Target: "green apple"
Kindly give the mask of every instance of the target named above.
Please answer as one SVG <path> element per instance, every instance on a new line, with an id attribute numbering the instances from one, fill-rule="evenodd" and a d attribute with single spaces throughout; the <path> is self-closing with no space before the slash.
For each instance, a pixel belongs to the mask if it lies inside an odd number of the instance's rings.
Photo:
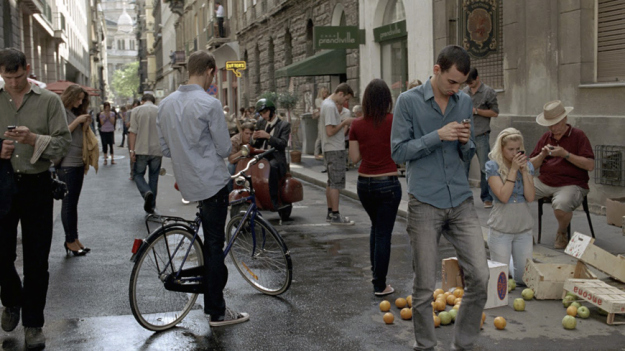
<path id="1" fill-rule="evenodd" d="M 514 279 L 509 279 L 508 282 L 508 292 L 510 292 L 516 288 L 516 283 Z"/>
<path id="2" fill-rule="evenodd" d="M 448 313 L 451 315 L 452 321 L 455 321 L 458 311 L 459 310 L 453 309 L 451 309 Z"/>
<path id="3" fill-rule="evenodd" d="M 440 312 L 438 316 L 441 320 L 441 324 L 443 325 L 447 325 L 451 323 L 452 319 L 452 317 L 449 312 Z"/>
<path id="4" fill-rule="evenodd" d="M 524 300 L 532 300 L 534 296 L 534 293 L 532 289 L 528 288 L 527 288 L 522 291 L 522 296 Z"/>
<path id="5" fill-rule="evenodd" d="M 580 306 L 577 311 L 577 314 L 580 318 L 584 319 L 588 318 L 590 314 L 590 310 L 585 306 Z"/>
<path id="6" fill-rule="evenodd" d="M 575 298 L 567 295 L 563 300 L 563 305 L 566 309 L 567 308 L 574 302 Z"/>
<path id="7" fill-rule="evenodd" d="M 579 309 L 582 305 L 579 302 L 575 301 L 571 303 L 571 306 L 574 306 Z"/>
<path id="8" fill-rule="evenodd" d="M 525 309 L 525 300 L 522 298 L 516 298 L 513 303 L 514 310 L 517 311 L 524 311 Z"/>
<path id="9" fill-rule="evenodd" d="M 577 322 L 575 318 L 575 317 L 568 315 L 563 318 L 562 323 L 563 327 L 568 330 L 571 330 L 576 328 L 576 324 Z"/>

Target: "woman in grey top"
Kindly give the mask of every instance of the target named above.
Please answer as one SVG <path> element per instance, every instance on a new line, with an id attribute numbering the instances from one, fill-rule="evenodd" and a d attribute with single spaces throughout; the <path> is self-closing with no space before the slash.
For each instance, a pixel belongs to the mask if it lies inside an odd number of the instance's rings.
<path id="1" fill-rule="evenodd" d="M 534 169 L 532 163 L 528 161 L 523 144 L 523 137 L 517 129 L 508 128 L 501 131 L 492 150 L 489 154 L 490 161 L 486 163 L 485 171 L 490 193 L 494 200 L 494 206 L 491 211 L 488 222 L 489 230 L 488 244 L 492 260 L 507 264 L 512 259 L 514 268 L 511 272 L 517 284 L 523 284 L 522 278 L 527 259 L 532 259 L 533 243 L 532 237 L 533 219 L 528 204 L 535 199 L 535 189 L 533 183 Z"/>
<path id="2" fill-rule="evenodd" d="M 85 171 L 85 165 L 83 159 L 83 129 L 88 127 L 91 122 L 91 116 L 87 113 L 89 104 L 88 94 L 83 88 L 78 85 L 71 85 L 62 93 L 61 98 L 66 110 L 68 126 L 72 136 L 72 140 L 67 154 L 61 161 L 57 171 L 60 179 L 66 183 L 68 188 L 68 193 L 62 201 L 62 206 L 61 217 L 66 237 L 64 245 L 67 255 L 71 251 L 74 256 L 83 256 L 91 250 L 85 247 L 78 239 L 77 220 L 77 206 L 83 183 Z"/>

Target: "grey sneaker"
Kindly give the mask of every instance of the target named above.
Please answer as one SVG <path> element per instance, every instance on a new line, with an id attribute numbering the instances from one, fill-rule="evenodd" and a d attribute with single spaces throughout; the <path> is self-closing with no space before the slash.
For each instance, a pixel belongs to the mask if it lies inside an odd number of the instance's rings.
<path id="1" fill-rule="evenodd" d="M 25 340 L 26 348 L 30 350 L 36 349 L 39 350 L 45 348 L 45 337 L 42 328 L 30 327 L 25 327 Z"/>
<path id="2" fill-rule="evenodd" d="M 335 225 L 350 226 L 355 224 L 355 222 L 350 220 L 349 221 L 349 217 L 344 217 L 339 214 L 341 213 L 336 213 L 338 214 L 332 214 L 330 223 L 331 225 Z"/>
<path id="3" fill-rule="evenodd" d="M 332 215 L 331 212 L 328 212 L 326 218 L 326 222 L 330 223 L 332 219 Z"/>
<path id="4" fill-rule="evenodd" d="M 217 327 L 235 324 L 241 323 L 249 320 L 249 314 L 236 312 L 226 307 L 225 315 L 221 317 L 214 321 L 210 317 L 209 325 L 213 327 Z"/>
<path id="5" fill-rule="evenodd" d="M 20 306 L 16 306 L 12 307 L 5 307 L 2 314 L 1 321 L 1 326 L 4 331 L 9 332 L 14 330 L 17 326 L 19 322 L 20 318 Z"/>

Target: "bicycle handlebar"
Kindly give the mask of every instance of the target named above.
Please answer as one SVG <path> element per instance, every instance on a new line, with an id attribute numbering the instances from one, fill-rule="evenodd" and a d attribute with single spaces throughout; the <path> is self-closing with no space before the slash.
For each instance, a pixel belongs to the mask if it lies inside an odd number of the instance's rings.
<path id="1" fill-rule="evenodd" d="M 235 179 L 240 176 L 244 173 L 248 171 L 250 167 L 258 162 L 262 159 L 275 152 L 275 148 L 272 148 L 260 154 L 255 156 L 247 163 L 246 167 L 237 173 L 231 176 L 231 179 Z"/>

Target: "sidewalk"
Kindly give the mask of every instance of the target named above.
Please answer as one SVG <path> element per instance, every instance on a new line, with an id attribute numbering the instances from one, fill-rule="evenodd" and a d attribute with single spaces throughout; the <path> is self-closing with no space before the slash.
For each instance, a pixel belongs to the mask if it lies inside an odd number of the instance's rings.
<path id="1" fill-rule="evenodd" d="M 549 263 L 575 263 L 576 259 L 566 254 L 561 250 L 552 249 L 557 227 L 557 223 L 549 206 L 545 204 L 542 225 L 542 234 L 541 243 L 534 246 L 534 258 L 539 261 Z M 594 244 L 615 255 L 625 253 L 625 238 L 622 234 L 622 229 L 607 224 L 605 216 L 590 214 L 596 238 Z M 290 169 L 293 176 L 318 186 L 326 188 L 327 174 L 321 172 L 324 168 L 323 161 L 315 160 L 313 155 L 303 155 L 300 164 L 291 164 Z M 479 196 L 480 188 L 472 188 L 475 201 L 475 208 L 481 223 L 484 239 L 487 240 L 488 230 L 486 226 L 490 210 L 484 208 Z M 356 184 L 358 176 L 357 168 L 351 168 L 346 173 L 346 188 L 341 190 L 341 194 L 358 200 Z M 585 213 L 580 208 L 574 214 L 571 226 L 573 233 L 577 231 L 590 236 L 590 231 Z M 399 206 L 398 215 L 405 218 L 407 214 L 408 197 L 405 177 L 399 177 L 402 188 L 402 199 Z M 534 236 L 537 240 L 538 232 L 538 213 L 536 201 L 530 205 L 534 219 Z M 360 221 L 369 221 L 363 210 L 363 216 L 354 219 Z M 605 276 L 600 273 L 598 276 Z"/>

